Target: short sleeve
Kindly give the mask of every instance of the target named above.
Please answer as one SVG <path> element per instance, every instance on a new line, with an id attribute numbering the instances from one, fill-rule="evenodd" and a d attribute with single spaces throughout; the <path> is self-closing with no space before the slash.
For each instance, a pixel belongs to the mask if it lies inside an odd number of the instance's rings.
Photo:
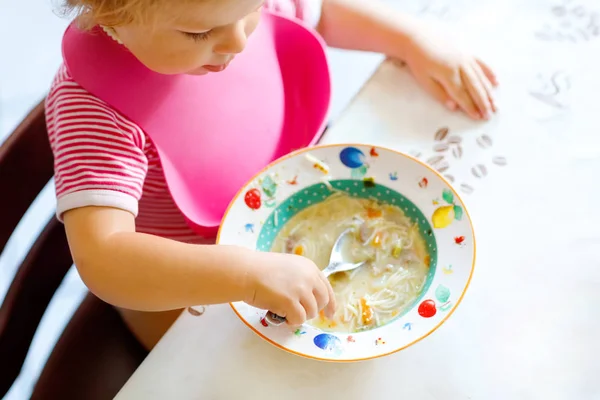
<path id="1" fill-rule="evenodd" d="M 132 123 L 72 81 L 63 81 L 54 85 L 46 101 L 46 116 L 50 143 L 54 155 L 55 181 L 57 200 L 57 217 L 62 220 L 62 215 L 68 210 L 89 206 L 103 206 L 123 209 L 137 216 L 138 206 L 148 168 L 148 162 L 144 152 L 145 136 L 139 127 Z"/>
<path id="2" fill-rule="evenodd" d="M 303 21 L 308 25 L 314 28 L 318 25 L 321 16 L 322 0 L 266 0 L 265 7 L 270 10 L 281 13 L 284 15 L 297 18 Z"/>

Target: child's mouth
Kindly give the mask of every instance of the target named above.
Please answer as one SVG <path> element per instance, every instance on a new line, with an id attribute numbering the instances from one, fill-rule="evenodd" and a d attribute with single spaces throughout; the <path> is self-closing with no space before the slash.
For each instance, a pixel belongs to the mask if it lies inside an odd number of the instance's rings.
<path id="1" fill-rule="evenodd" d="M 220 72 L 226 69 L 229 64 L 229 62 L 226 63 L 218 65 L 204 65 L 202 68 L 210 72 Z"/>

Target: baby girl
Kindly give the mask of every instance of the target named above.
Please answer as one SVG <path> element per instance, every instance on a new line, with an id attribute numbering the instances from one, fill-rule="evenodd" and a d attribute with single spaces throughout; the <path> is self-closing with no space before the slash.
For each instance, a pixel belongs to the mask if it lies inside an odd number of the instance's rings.
<path id="1" fill-rule="evenodd" d="M 147 349 L 153 346 L 185 306 L 242 301 L 285 317 L 292 326 L 316 317 L 322 309 L 329 316 L 335 311 L 335 301 L 330 284 L 311 260 L 292 254 L 276 254 L 214 244 L 215 230 L 195 225 L 172 190 L 178 177 L 167 171 L 172 167 L 182 168 L 183 161 L 166 157 L 165 134 L 172 146 L 202 145 L 220 137 L 219 126 L 203 131 L 203 119 L 213 114 L 237 120 L 243 117 L 222 106 L 233 96 L 237 103 L 268 95 L 251 88 L 270 86 L 279 72 L 277 63 L 266 65 L 263 74 L 254 74 L 257 64 L 249 65 L 245 54 L 279 54 L 288 46 L 282 26 L 302 32 L 333 47 L 376 52 L 404 61 L 421 87 L 451 110 L 461 110 L 474 119 L 488 119 L 495 110 L 491 89 L 498 83 L 489 67 L 426 29 L 421 22 L 370 0 L 67 0 L 66 6 L 78 15 L 62 41 L 65 60 L 54 81 L 46 102 L 47 124 L 54 155 L 58 218 L 64 222 L 73 258 L 83 281 L 95 295 L 118 308 L 129 327 Z M 310 57 L 301 46 L 286 49 L 300 62 Z M 233 196 L 224 190 L 219 204 L 203 204 L 221 210 Z M 197 115 L 193 111 L 199 101 L 204 105 Z M 310 85 L 310 75 L 303 78 L 302 85 Z M 228 85 L 229 73 L 238 77 Z M 265 120 L 265 132 L 274 125 Z M 236 146 L 237 139 L 223 146 Z M 252 127 L 254 120 L 241 121 Z M 210 95 L 200 88 L 211 87 Z M 249 178 L 258 170 L 247 171 Z"/>

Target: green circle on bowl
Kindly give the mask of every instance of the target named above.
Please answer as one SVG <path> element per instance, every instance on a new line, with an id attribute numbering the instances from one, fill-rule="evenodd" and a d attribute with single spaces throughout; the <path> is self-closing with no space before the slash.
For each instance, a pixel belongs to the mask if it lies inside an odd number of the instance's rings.
<path id="1" fill-rule="evenodd" d="M 437 247 L 434 233 L 429 221 L 415 204 L 398 192 L 386 186 L 372 182 L 359 180 L 333 180 L 329 183 L 337 190 L 346 191 L 351 197 L 370 199 L 383 203 L 399 207 L 412 221 L 417 223 L 421 234 L 425 242 L 430 258 L 429 272 L 424 286 L 419 296 L 410 307 L 405 308 L 405 312 L 413 308 L 421 299 L 428 290 L 435 274 L 437 263 Z M 298 213 L 306 208 L 317 204 L 334 194 L 325 184 L 320 183 L 305 188 L 295 193 L 280 203 L 269 216 L 265 222 L 258 236 L 256 247 L 259 251 L 269 252 L 274 241 L 279 232 L 288 221 Z"/>

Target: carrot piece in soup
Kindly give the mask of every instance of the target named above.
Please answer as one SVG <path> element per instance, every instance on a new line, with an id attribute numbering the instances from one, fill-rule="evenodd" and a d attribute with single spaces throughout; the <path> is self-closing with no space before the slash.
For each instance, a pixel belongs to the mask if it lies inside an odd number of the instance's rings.
<path id="1" fill-rule="evenodd" d="M 304 247 L 301 245 L 299 245 L 294 248 L 294 254 L 296 255 L 300 255 L 300 256 L 304 255 Z"/>
<path id="2" fill-rule="evenodd" d="M 384 213 L 380 210 L 369 207 L 368 209 L 367 207 L 367 217 L 371 219 L 380 218 L 383 214 Z"/>
<path id="3" fill-rule="evenodd" d="M 362 316 L 361 314 L 363 326 L 364 325 L 370 325 L 373 321 L 373 312 L 372 308 L 368 305 L 366 300 L 364 297 L 360 299 L 360 302 L 362 310 Z"/>
<path id="4" fill-rule="evenodd" d="M 319 313 L 319 317 L 318 317 L 320 322 L 324 323 L 327 319 L 324 313 L 324 310 L 320 310 Z"/>

